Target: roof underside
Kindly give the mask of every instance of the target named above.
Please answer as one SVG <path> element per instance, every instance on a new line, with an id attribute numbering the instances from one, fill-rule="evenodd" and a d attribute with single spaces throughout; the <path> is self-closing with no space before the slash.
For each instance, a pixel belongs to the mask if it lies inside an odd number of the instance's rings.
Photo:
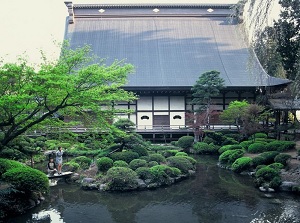
<path id="1" fill-rule="evenodd" d="M 66 38 L 70 39 L 71 47 L 81 46 L 85 44 L 91 45 L 94 53 L 103 58 L 107 58 L 107 65 L 116 59 L 120 60 L 124 59 L 135 66 L 135 73 L 129 76 L 127 87 L 184 87 L 193 86 L 200 75 L 206 71 L 215 70 L 219 71 L 227 87 L 237 87 L 274 86 L 288 83 L 290 81 L 268 76 L 260 65 L 256 57 L 244 42 L 236 24 L 231 22 L 222 9 L 214 9 L 214 16 L 195 16 L 197 13 L 196 9 L 166 9 L 164 16 L 143 15 L 141 8 L 126 8 L 122 11 L 119 7 L 111 9 L 111 14 L 107 16 L 99 16 L 99 10 L 104 7 L 94 6 L 90 9 L 80 6 L 82 12 L 76 14 L 76 8 L 74 7 L 75 24 L 68 24 Z M 125 16 L 130 14 L 139 14 L 139 16 Z M 104 8 L 106 14 L 110 8 Z M 202 7 L 198 9 L 204 11 Z"/>

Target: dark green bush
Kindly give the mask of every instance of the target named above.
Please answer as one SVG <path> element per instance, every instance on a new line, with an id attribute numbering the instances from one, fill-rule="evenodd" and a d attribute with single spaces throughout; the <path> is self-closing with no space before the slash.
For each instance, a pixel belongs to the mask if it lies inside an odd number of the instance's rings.
<path id="1" fill-rule="evenodd" d="M 290 150 L 295 149 L 296 145 L 296 143 L 292 141 L 282 141 L 276 140 L 274 141 L 273 141 L 267 144 L 267 149 L 270 151 L 275 151 L 282 152 Z"/>
<path id="2" fill-rule="evenodd" d="M 226 137 L 224 137 L 224 135 L 222 133 L 213 131 L 205 131 L 205 136 L 208 137 L 212 139 L 214 144 L 217 145 L 221 146 L 221 144 L 222 146 L 225 139 L 226 141 Z M 208 143 L 207 141 L 208 144 L 212 142 L 210 142 Z"/>
<path id="3" fill-rule="evenodd" d="M 224 140 L 223 141 L 222 146 L 225 145 L 230 145 L 239 144 L 239 142 L 232 138 L 224 136 Z"/>
<path id="4" fill-rule="evenodd" d="M 281 182 L 279 171 L 275 169 L 268 166 L 267 166 L 259 169 L 255 174 L 255 182 L 257 186 L 263 186 L 267 185 L 273 188 L 276 188 L 280 186 Z"/>
<path id="5" fill-rule="evenodd" d="M 266 150 L 266 145 L 263 143 L 256 142 L 254 143 L 250 145 L 249 144 L 248 151 L 250 153 L 258 153 L 265 152 Z"/>
<path id="6" fill-rule="evenodd" d="M 193 158 L 189 156 L 184 156 L 185 158 L 189 160 L 192 164 L 193 165 L 195 165 L 197 163 L 196 159 Z"/>
<path id="7" fill-rule="evenodd" d="M 17 149 L 11 148 L 7 148 L 3 149 L 0 153 L 0 156 L 3 158 L 5 158 L 13 160 L 26 160 L 24 159 L 29 158 L 24 153 Z"/>
<path id="8" fill-rule="evenodd" d="M 104 172 L 108 170 L 112 167 L 113 167 L 113 162 L 114 162 L 111 158 L 107 157 L 103 157 L 96 160 L 96 162 L 97 166 L 99 171 L 103 171 Z"/>
<path id="9" fill-rule="evenodd" d="M 187 151 L 188 149 L 192 148 L 193 143 L 194 141 L 194 137 L 192 136 L 183 136 L 179 138 L 178 141 L 177 145 Z"/>
<path id="10" fill-rule="evenodd" d="M 195 170 L 195 167 L 189 159 L 189 158 L 182 156 L 175 156 L 171 157 L 168 157 L 167 159 L 167 163 L 170 167 L 174 167 L 178 168 L 181 172 L 185 174 L 188 173 L 189 170 Z"/>
<path id="11" fill-rule="evenodd" d="M 0 158 L 0 178 L 2 175 L 3 174 L 10 169 L 23 167 L 27 167 L 25 165 L 17 161 L 11 160 Z"/>
<path id="12" fill-rule="evenodd" d="M 151 172 L 149 167 L 140 167 L 135 170 L 135 171 L 140 179 L 146 180 L 147 179 L 153 179 L 153 177 L 152 172 Z"/>
<path id="13" fill-rule="evenodd" d="M 238 145 L 240 145 L 247 150 L 249 146 L 254 142 L 250 140 L 248 141 L 243 141 Z"/>
<path id="14" fill-rule="evenodd" d="M 273 163 L 267 166 L 270 167 L 278 171 L 279 171 L 284 168 L 284 165 L 280 163 L 274 162 L 276 163 Z"/>
<path id="15" fill-rule="evenodd" d="M 278 154 L 274 159 L 274 160 L 276 163 L 280 163 L 285 166 L 286 166 L 289 159 L 291 159 L 291 155 L 287 154 L 280 153 L 282 154 Z"/>
<path id="16" fill-rule="evenodd" d="M 153 166 L 158 165 L 160 164 L 156 161 L 151 161 L 148 163 L 148 167 L 152 167 Z"/>
<path id="17" fill-rule="evenodd" d="M 136 189 L 138 185 L 137 180 L 138 177 L 136 172 L 129 168 L 123 167 L 113 167 L 108 170 L 106 175 L 104 178 L 104 182 L 107 183 L 109 191 L 110 190 L 129 190 Z"/>
<path id="18" fill-rule="evenodd" d="M 232 165 L 232 167 L 231 165 L 233 171 L 239 173 L 246 170 L 250 169 L 250 168 L 252 164 L 252 158 L 248 157 L 241 157 L 237 159 L 236 159 Z"/>
<path id="19" fill-rule="evenodd" d="M 125 161 L 121 160 L 116 160 L 118 161 L 114 161 L 113 164 L 114 167 L 125 167 L 129 168 L 129 166 Z"/>
<path id="20" fill-rule="evenodd" d="M 174 155 L 177 156 L 187 156 L 189 155 L 185 152 L 178 152 Z"/>
<path id="21" fill-rule="evenodd" d="M 19 167 L 11 169 L 10 169 L 3 174 L 2 177 L 5 181 L 10 183 L 17 189 L 27 192 L 38 191 L 44 193 L 48 192 L 49 190 L 49 181 L 47 176 L 42 172 L 36 169 L 34 169 L 29 167 L 23 168 L 25 167 Z"/>
<path id="22" fill-rule="evenodd" d="M 280 153 L 276 151 L 267 151 L 269 152 L 264 152 L 262 153 L 258 156 L 253 158 L 252 163 L 253 161 L 253 166 L 255 166 L 255 167 L 259 165 L 268 165 L 274 162 L 274 158 Z"/>
<path id="23" fill-rule="evenodd" d="M 163 151 L 162 155 L 167 158 L 167 157 L 174 156 L 180 151 L 178 150 L 165 150 L 167 151 Z"/>
<path id="24" fill-rule="evenodd" d="M 139 157 L 138 153 L 130 151 L 124 151 L 122 152 L 116 152 L 110 155 L 110 158 L 114 160 L 114 161 L 118 160 L 122 160 L 128 163 L 129 163 L 134 159 L 140 158 Z"/>
<path id="25" fill-rule="evenodd" d="M 219 161 L 223 164 L 227 164 L 232 165 L 236 159 L 237 159 L 243 156 L 244 154 L 244 150 L 238 149 L 236 150 L 228 150 L 222 153 L 219 157 Z"/>
<path id="26" fill-rule="evenodd" d="M 269 136 L 265 133 L 256 133 L 249 137 L 250 140 L 256 140 L 258 138 L 262 138 L 267 139 L 268 137 Z"/>
<path id="27" fill-rule="evenodd" d="M 92 159 L 85 156 L 80 156 L 78 157 L 77 157 L 73 159 L 72 158 L 72 162 L 78 163 L 79 164 L 81 169 L 88 169 L 91 163 L 92 163 Z"/>
<path id="28" fill-rule="evenodd" d="M 236 133 L 228 133 L 223 135 L 226 137 L 232 138 L 237 141 L 238 141 L 238 142 L 242 140 L 243 137 L 242 134 Z"/>
<path id="29" fill-rule="evenodd" d="M 210 144 L 211 143 L 216 144 L 216 142 L 213 138 L 206 136 L 203 140 L 204 143 Z"/>
<path id="30" fill-rule="evenodd" d="M 171 169 L 169 166 L 163 165 L 157 165 L 150 168 L 151 175 L 153 176 L 153 181 L 157 183 L 164 184 L 168 184 L 170 182 L 170 178 L 168 174 L 166 172 Z"/>
<path id="31" fill-rule="evenodd" d="M 182 149 L 181 148 L 177 146 L 157 145 L 150 145 L 149 148 L 150 151 L 159 152 L 161 151 L 174 150 L 178 151 Z"/>
<path id="32" fill-rule="evenodd" d="M 159 154 L 150 154 L 149 157 L 149 163 L 151 161 L 155 161 L 159 163 L 162 163 L 166 162 L 166 159 L 163 155 Z"/>
<path id="33" fill-rule="evenodd" d="M 193 145 L 193 150 L 198 154 L 217 154 L 218 152 L 219 146 L 217 146 L 211 143 L 212 144 L 208 144 L 204 142 L 198 142 Z"/>
<path id="34" fill-rule="evenodd" d="M 70 171 L 74 172 L 80 169 L 80 165 L 79 164 L 74 162 L 75 161 L 71 161 L 63 163 L 63 169 L 66 171 Z"/>
<path id="35" fill-rule="evenodd" d="M 147 150 L 144 146 L 140 145 L 138 145 L 134 146 L 131 150 L 133 152 L 139 153 L 137 154 L 140 156 L 146 156 L 148 155 L 148 151 Z"/>
<path id="36" fill-rule="evenodd" d="M 130 169 L 135 170 L 140 167 L 146 167 L 147 165 L 147 161 L 146 161 L 142 159 L 136 159 L 132 160 L 129 164 L 129 168 L 132 168 Z"/>

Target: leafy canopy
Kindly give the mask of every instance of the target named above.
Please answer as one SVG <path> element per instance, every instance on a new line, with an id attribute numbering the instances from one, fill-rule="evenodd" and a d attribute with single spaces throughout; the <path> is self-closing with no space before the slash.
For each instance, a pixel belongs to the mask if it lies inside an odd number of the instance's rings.
<path id="1" fill-rule="evenodd" d="M 18 136 L 24 133 L 29 129 L 40 128 L 50 125 L 63 125 L 62 118 L 67 116 L 84 124 L 95 125 L 101 129 L 108 129 L 111 121 L 114 115 L 118 111 L 113 108 L 112 102 L 117 101 L 131 101 L 137 99 L 133 93 L 125 91 L 121 87 L 126 84 L 128 74 L 133 72 L 133 66 L 122 61 L 116 61 L 109 65 L 104 64 L 103 60 L 97 58 L 91 54 L 91 50 L 89 46 L 85 46 L 71 50 L 67 42 L 62 44 L 61 55 L 57 61 L 51 62 L 45 61 L 40 66 L 38 71 L 28 64 L 26 60 L 21 59 L 15 63 L 0 64 L 0 131 L 4 133 L 0 139 L 0 150 L 11 141 Z"/>

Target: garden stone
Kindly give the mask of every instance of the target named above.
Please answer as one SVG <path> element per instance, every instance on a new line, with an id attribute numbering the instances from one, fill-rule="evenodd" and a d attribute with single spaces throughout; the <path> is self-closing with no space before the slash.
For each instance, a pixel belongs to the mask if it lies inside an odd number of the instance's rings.
<path id="1" fill-rule="evenodd" d="M 72 182 L 73 181 L 76 181 L 80 179 L 80 175 L 78 173 L 74 173 L 71 177 Z"/>
<path id="2" fill-rule="evenodd" d="M 82 181 L 82 183 L 89 184 L 94 182 L 96 180 L 93 178 L 83 178 Z"/>
<path id="3" fill-rule="evenodd" d="M 147 187 L 147 186 L 145 182 L 146 181 L 144 181 L 141 179 L 137 179 L 138 187 L 139 188 L 143 189 Z"/>
<path id="4" fill-rule="evenodd" d="M 280 186 L 280 190 L 283 191 L 292 191 L 292 188 L 295 186 L 299 186 L 298 184 L 294 182 L 284 181 L 283 181 Z"/>
<path id="5" fill-rule="evenodd" d="M 106 184 L 101 184 L 100 183 L 99 188 L 100 191 L 104 191 L 108 189 L 108 185 Z"/>

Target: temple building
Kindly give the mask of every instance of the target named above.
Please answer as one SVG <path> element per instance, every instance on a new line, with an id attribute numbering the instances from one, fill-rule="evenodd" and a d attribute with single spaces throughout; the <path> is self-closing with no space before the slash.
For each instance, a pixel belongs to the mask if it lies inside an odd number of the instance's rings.
<path id="1" fill-rule="evenodd" d="M 217 70 L 225 81 L 225 86 L 220 95 L 213 99 L 215 109 L 221 111 L 225 109 L 231 101 L 245 99 L 252 103 L 260 94 L 277 92 L 285 88 L 290 82 L 289 80 L 272 77 L 265 72 L 252 49 L 247 44 L 237 19 L 233 14 L 232 8 L 233 4 L 214 4 L 188 3 L 152 4 L 154 3 L 110 4 L 105 4 L 74 4 L 70 2 L 65 2 L 69 13 L 67 20 L 65 39 L 69 39 L 71 47 L 77 47 L 86 44 L 90 45 L 94 53 L 101 58 L 106 58 L 106 65 L 117 59 L 135 65 L 135 73 L 128 76 L 128 82 L 123 89 L 135 92 L 140 98 L 136 101 L 131 103 L 123 102 L 116 102 L 115 107 L 133 109 L 133 114 L 120 115 L 120 117 L 127 117 L 136 124 L 137 130 L 145 134 L 154 134 L 151 130 L 162 127 L 169 127 L 166 129 L 184 129 L 187 125 L 185 116 L 187 112 L 193 109 L 191 89 L 198 79 L 200 75 L 208 71 Z"/>

